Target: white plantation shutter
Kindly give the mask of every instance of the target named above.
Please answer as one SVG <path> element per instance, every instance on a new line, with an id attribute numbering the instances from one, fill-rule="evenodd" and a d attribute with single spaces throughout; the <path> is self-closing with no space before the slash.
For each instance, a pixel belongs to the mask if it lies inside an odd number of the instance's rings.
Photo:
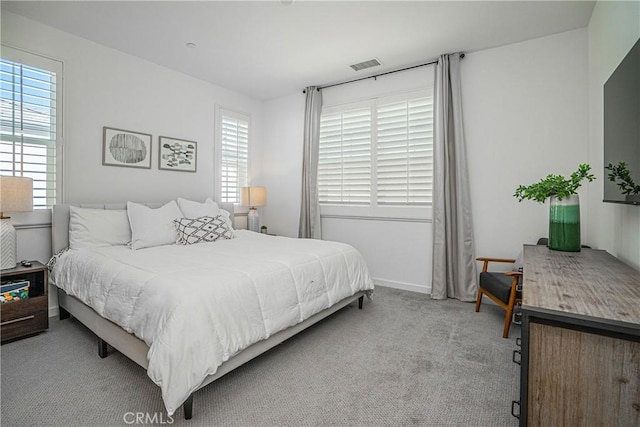
<path id="1" fill-rule="evenodd" d="M 49 69 L 36 67 L 6 59 L 15 50 L 3 47 L 0 63 L 0 175 L 28 176 L 33 179 L 33 208 L 47 208 L 56 203 L 56 141 L 59 124 L 60 103 L 57 97 L 59 86 L 58 82 L 61 77 L 61 63 L 24 52 L 18 53 L 21 58 L 32 56 L 35 63 L 49 65 Z"/>
<path id="2" fill-rule="evenodd" d="M 373 99 L 355 104 L 342 105 L 324 108 L 321 116 L 318 179 L 320 204 L 326 205 L 370 206 L 369 216 L 384 215 L 383 209 L 429 207 L 432 201 L 433 163 L 433 97 L 430 89 L 415 92 Z"/>
<path id="3" fill-rule="evenodd" d="M 371 109 L 365 108 L 325 115 L 321 116 L 320 131 L 320 141 L 318 171 L 318 190 L 320 203 L 349 204 L 369 204 L 371 195 Z"/>
<path id="4" fill-rule="evenodd" d="M 248 178 L 249 123 L 249 118 L 232 112 L 220 109 L 220 116 L 221 148 L 221 202 L 240 203 L 240 188 L 247 186 Z"/>
<path id="5" fill-rule="evenodd" d="M 433 98 L 419 98 L 410 100 L 379 105 L 377 109 L 377 202 L 381 205 L 423 205 L 430 204 L 432 200 L 433 164 Z"/>

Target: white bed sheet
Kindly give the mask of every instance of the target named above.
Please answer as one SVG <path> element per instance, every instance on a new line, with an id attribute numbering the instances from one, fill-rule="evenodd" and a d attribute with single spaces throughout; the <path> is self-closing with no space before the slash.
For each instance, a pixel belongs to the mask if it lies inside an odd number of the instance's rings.
<path id="1" fill-rule="evenodd" d="M 160 386 L 167 411 L 171 416 L 208 375 L 214 374 L 222 363 L 248 346 L 302 321 L 358 291 L 373 289 L 373 283 L 363 257 L 352 247 L 342 243 L 270 236 L 239 230 L 235 239 L 191 245 L 171 245 L 135 250 L 122 246 L 66 251 L 54 265 L 50 277 L 54 284 L 91 307 L 98 313 L 144 341 L 150 348 L 148 355 L 148 376 Z"/>

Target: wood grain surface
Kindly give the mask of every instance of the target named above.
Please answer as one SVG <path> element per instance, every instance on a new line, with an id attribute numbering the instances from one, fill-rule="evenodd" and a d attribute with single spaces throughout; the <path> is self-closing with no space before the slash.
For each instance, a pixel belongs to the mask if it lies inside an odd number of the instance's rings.
<path id="1" fill-rule="evenodd" d="M 530 323 L 530 342 L 527 422 L 529 426 L 640 426 L 640 343 L 547 325 Z"/>
<path id="2" fill-rule="evenodd" d="M 640 272 L 602 250 L 583 249 L 579 252 L 567 252 L 553 251 L 542 245 L 524 245 L 524 268 L 523 309 L 538 310 L 554 310 L 559 314 L 584 318 L 598 322 L 622 325 L 640 330 Z"/>

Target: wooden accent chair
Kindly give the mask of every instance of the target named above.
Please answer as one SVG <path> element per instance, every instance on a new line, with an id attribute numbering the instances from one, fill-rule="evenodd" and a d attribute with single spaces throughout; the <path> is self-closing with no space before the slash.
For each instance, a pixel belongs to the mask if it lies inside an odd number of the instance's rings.
<path id="1" fill-rule="evenodd" d="M 519 271 L 495 272 L 491 272 L 487 271 L 490 262 L 511 263 L 516 263 L 515 259 L 479 257 L 475 260 L 483 262 L 482 272 L 480 273 L 478 293 L 476 304 L 476 312 L 479 312 L 483 294 L 487 296 L 506 311 L 503 332 L 503 338 L 508 338 L 514 307 L 517 304 L 521 303 L 522 293 L 518 285 L 521 280 L 523 273 Z"/>

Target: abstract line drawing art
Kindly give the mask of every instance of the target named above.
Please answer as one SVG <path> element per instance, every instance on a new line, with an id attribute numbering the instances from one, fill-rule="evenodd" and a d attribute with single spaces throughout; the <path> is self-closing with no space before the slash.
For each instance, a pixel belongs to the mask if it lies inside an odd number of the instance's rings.
<path id="1" fill-rule="evenodd" d="M 102 165 L 115 166 L 144 168 L 151 169 L 151 151 L 152 135 L 131 131 L 107 127 L 103 127 L 103 158 Z"/>
<path id="2" fill-rule="evenodd" d="M 159 169 L 163 170 L 167 170 L 191 172 L 196 172 L 197 166 L 197 143 L 193 141 L 184 140 L 160 136 L 159 139 Z"/>

